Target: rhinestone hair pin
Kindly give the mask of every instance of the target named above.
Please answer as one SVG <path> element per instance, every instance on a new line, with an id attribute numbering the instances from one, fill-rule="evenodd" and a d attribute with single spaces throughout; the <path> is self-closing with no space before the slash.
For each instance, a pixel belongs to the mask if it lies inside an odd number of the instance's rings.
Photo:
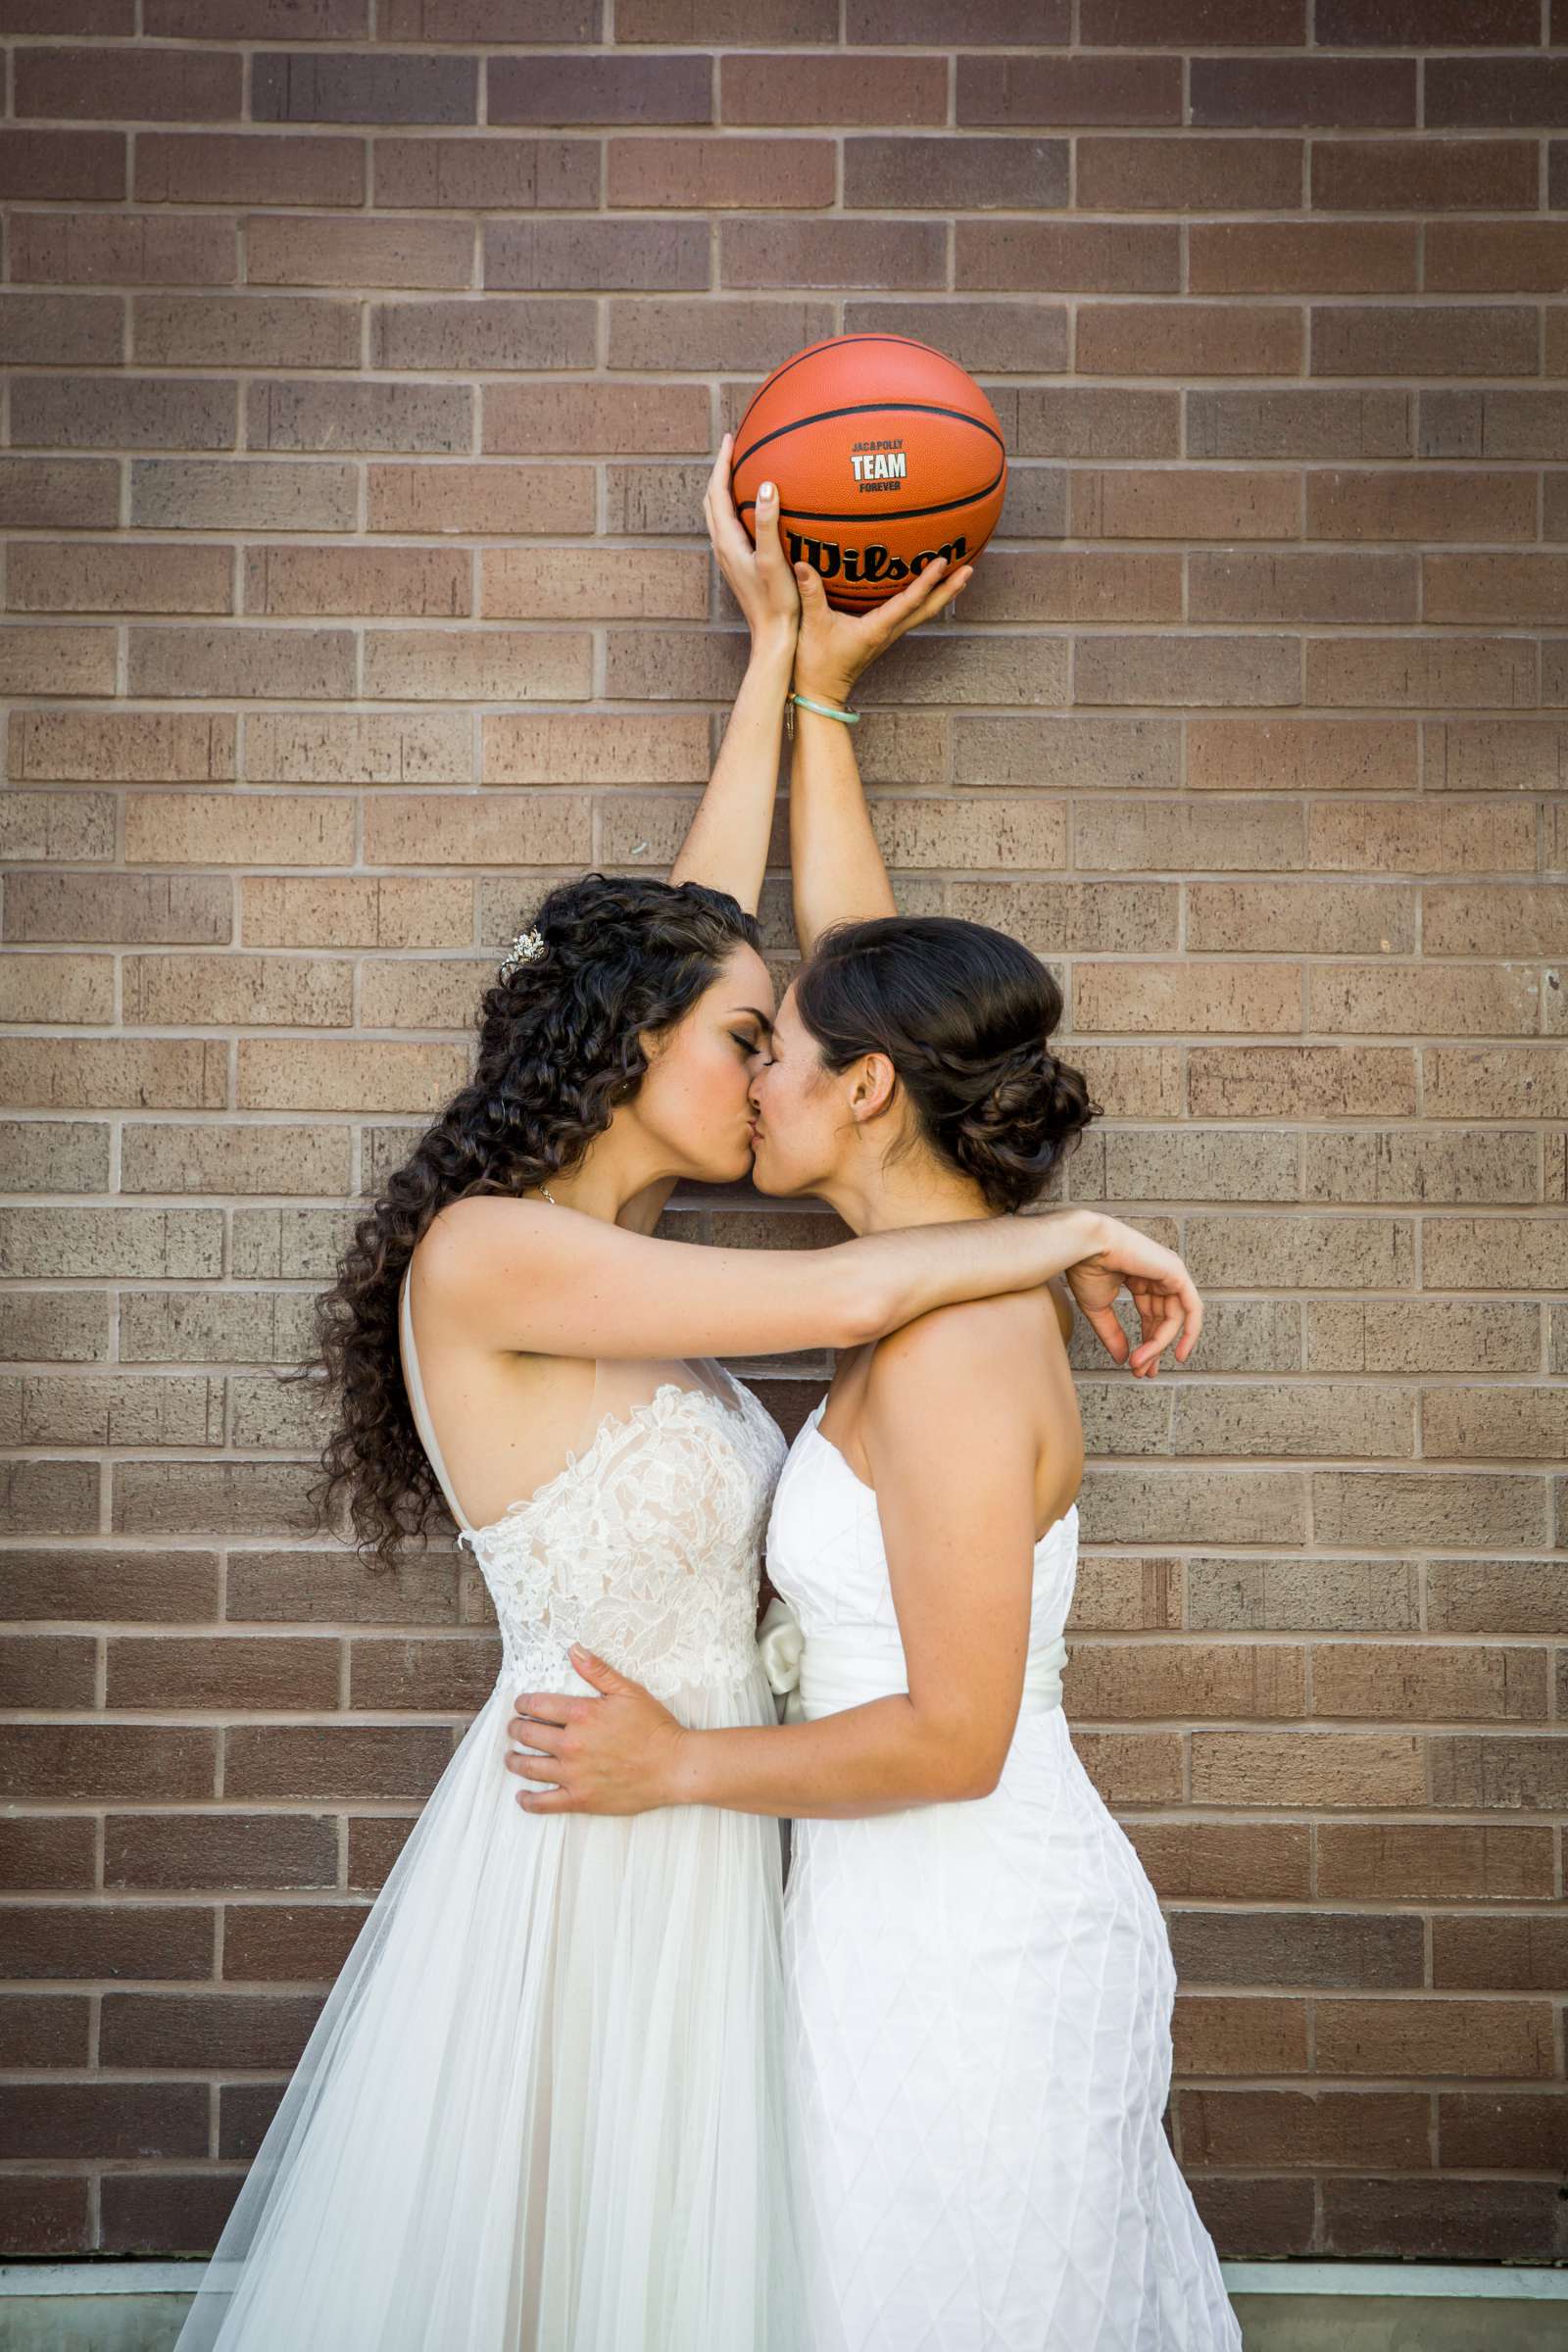
<path id="1" fill-rule="evenodd" d="M 545 939 L 538 928 L 516 934 L 499 968 L 499 976 L 504 981 L 509 981 L 522 964 L 534 961 L 544 955 L 546 947 Z"/>

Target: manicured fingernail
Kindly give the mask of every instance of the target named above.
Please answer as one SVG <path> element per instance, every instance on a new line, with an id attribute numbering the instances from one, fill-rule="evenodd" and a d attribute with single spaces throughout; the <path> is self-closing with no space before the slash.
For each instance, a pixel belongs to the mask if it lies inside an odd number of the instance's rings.
<path id="1" fill-rule="evenodd" d="M 773 497 L 775 485 L 770 481 L 765 481 L 760 486 L 759 497 L 760 501 L 767 501 Z"/>

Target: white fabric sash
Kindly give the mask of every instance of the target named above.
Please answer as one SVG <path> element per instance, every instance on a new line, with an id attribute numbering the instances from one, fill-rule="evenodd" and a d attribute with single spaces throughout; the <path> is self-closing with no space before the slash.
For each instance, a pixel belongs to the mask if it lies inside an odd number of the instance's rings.
<path id="1" fill-rule="evenodd" d="M 853 1636 L 806 1640 L 798 1620 L 783 1599 L 775 1597 L 764 1614 L 759 1634 L 759 1650 L 772 1690 L 784 1702 L 780 1711 L 783 1722 L 808 1721 L 907 1689 L 907 1670 L 902 1644 L 895 1631 L 862 1628 Z M 1028 1656 L 1019 1714 L 1045 1713 L 1061 1705 L 1062 1674 L 1068 1658 L 1066 1642 L 1059 1637 Z"/>

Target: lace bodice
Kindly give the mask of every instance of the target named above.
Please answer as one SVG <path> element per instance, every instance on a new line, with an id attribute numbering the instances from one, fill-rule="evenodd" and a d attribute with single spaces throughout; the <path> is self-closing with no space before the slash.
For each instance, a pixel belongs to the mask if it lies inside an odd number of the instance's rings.
<path id="1" fill-rule="evenodd" d="M 401 1320 L 406 1380 L 422 1443 L 466 1543 L 481 1568 L 503 1638 L 502 1675 L 512 1689 L 588 1690 L 570 1664 L 566 1645 L 577 1641 L 669 1703 L 681 1690 L 734 1686 L 757 1666 L 756 1620 L 761 1542 L 771 1495 L 787 1450 L 784 1436 L 758 1396 L 720 1365 L 703 1362 L 714 1388 L 663 1380 L 644 1401 L 603 1419 L 588 1445 L 540 1488 L 483 1527 L 468 1526 L 452 1493 L 425 1407 L 404 1284 Z"/>
<path id="2" fill-rule="evenodd" d="M 709 1390 L 664 1383 L 645 1405 L 605 1422 L 587 1448 L 535 1495 L 491 1525 L 466 1534 L 494 1603 L 504 1640 L 506 1669 L 533 1689 L 576 1687 L 565 1644 L 576 1640 L 664 1699 L 691 1686 L 729 1686 L 744 1679 L 757 1661 L 756 1623 L 761 1537 L 771 1492 L 785 1453 L 783 1434 L 753 1393 L 732 1379 L 736 1402 L 725 1406 Z"/>

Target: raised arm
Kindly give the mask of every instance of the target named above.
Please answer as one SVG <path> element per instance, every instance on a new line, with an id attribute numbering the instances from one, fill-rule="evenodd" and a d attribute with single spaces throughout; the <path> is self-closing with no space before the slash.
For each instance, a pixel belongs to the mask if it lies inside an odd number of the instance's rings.
<path id="1" fill-rule="evenodd" d="M 599 1357 L 743 1355 L 859 1346 L 943 1303 L 1041 1285 L 1080 1260 L 1120 1264 L 1167 1290 L 1172 1313 L 1162 1331 L 1143 1344 L 1155 1357 L 1178 1332 L 1183 1361 L 1200 1327 L 1201 1306 L 1180 1258 L 1132 1229 L 1086 1207 L 1036 1216 L 953 1221 L 863 1236 L 817 1250 L 762 1250 L 697 1246 L 652 1237 L 564 1206 L 498 1196 L 473 1196 L 449 1204 L 420 1240 L 418 1281 L 434 1286 L 470 1340 L 499 1350 Z"/>
<path id="2" fill-rule="evenodd" d="M 524 1691 L 509 1731 L 528 1753 L 509 1757 L 529 1810 L 633 1811 L 660 1804 L 697 1803 L 769 1816 L 846 1818 L 986 1795 L 996 1785 L 1011 1741 L 1022 1690 L 1030 1628 L 1037 1451 L 1029 1400 L 1039 1387 L 1018 1377 L 1016 1343 L 1007 1343 L 1008 1301 L 974 1312 L 927 1316 L 879 1347 L 866 1384 L 862 1435 L 872 1466 L 906 1670 L 907 1690 L 807 1722 L 716 1732 L 688 1731 L 638 1687 L 585 1655 L 573 1661 L 600 1695 L 585 1700 Z"/>
<path id="3" fill-rule="evenodd" d="M 764 875 L 779 770 L 782 715 L 790 683 L 799 616 L 799 597 L 780 540 L 776 487 L 758 501 L 756 550 L 736 514 L 729 487 L 731 436 L 726 433 L 709 480 L 704 512 L 713 552 L 752 630 L 751 655 L 716 763 L 669 876 L 671 882 L 697 881 L 727 892 L 755 913 Z"/>
<path id="4" fill-rule="evenodd" d="M 851 724 L 796 704 L 789 805 L 794 914 L 801 951 L 808 956 L 821 932 L 836 921 L 896 913 L 894 897 L 863 795 Z M 801 695 L 841 708 L 868 663 L 909 629 L 945 609 L 972 574 L 972 565 L 952 574 L 944 559 L 937 559 L 897 596 L 868 614 L 851 615 L 829 607 L 820 575 L 804 562 L 794 567 L 801 603 L 800 631 L 795 653 L 794 686 Z"/>

